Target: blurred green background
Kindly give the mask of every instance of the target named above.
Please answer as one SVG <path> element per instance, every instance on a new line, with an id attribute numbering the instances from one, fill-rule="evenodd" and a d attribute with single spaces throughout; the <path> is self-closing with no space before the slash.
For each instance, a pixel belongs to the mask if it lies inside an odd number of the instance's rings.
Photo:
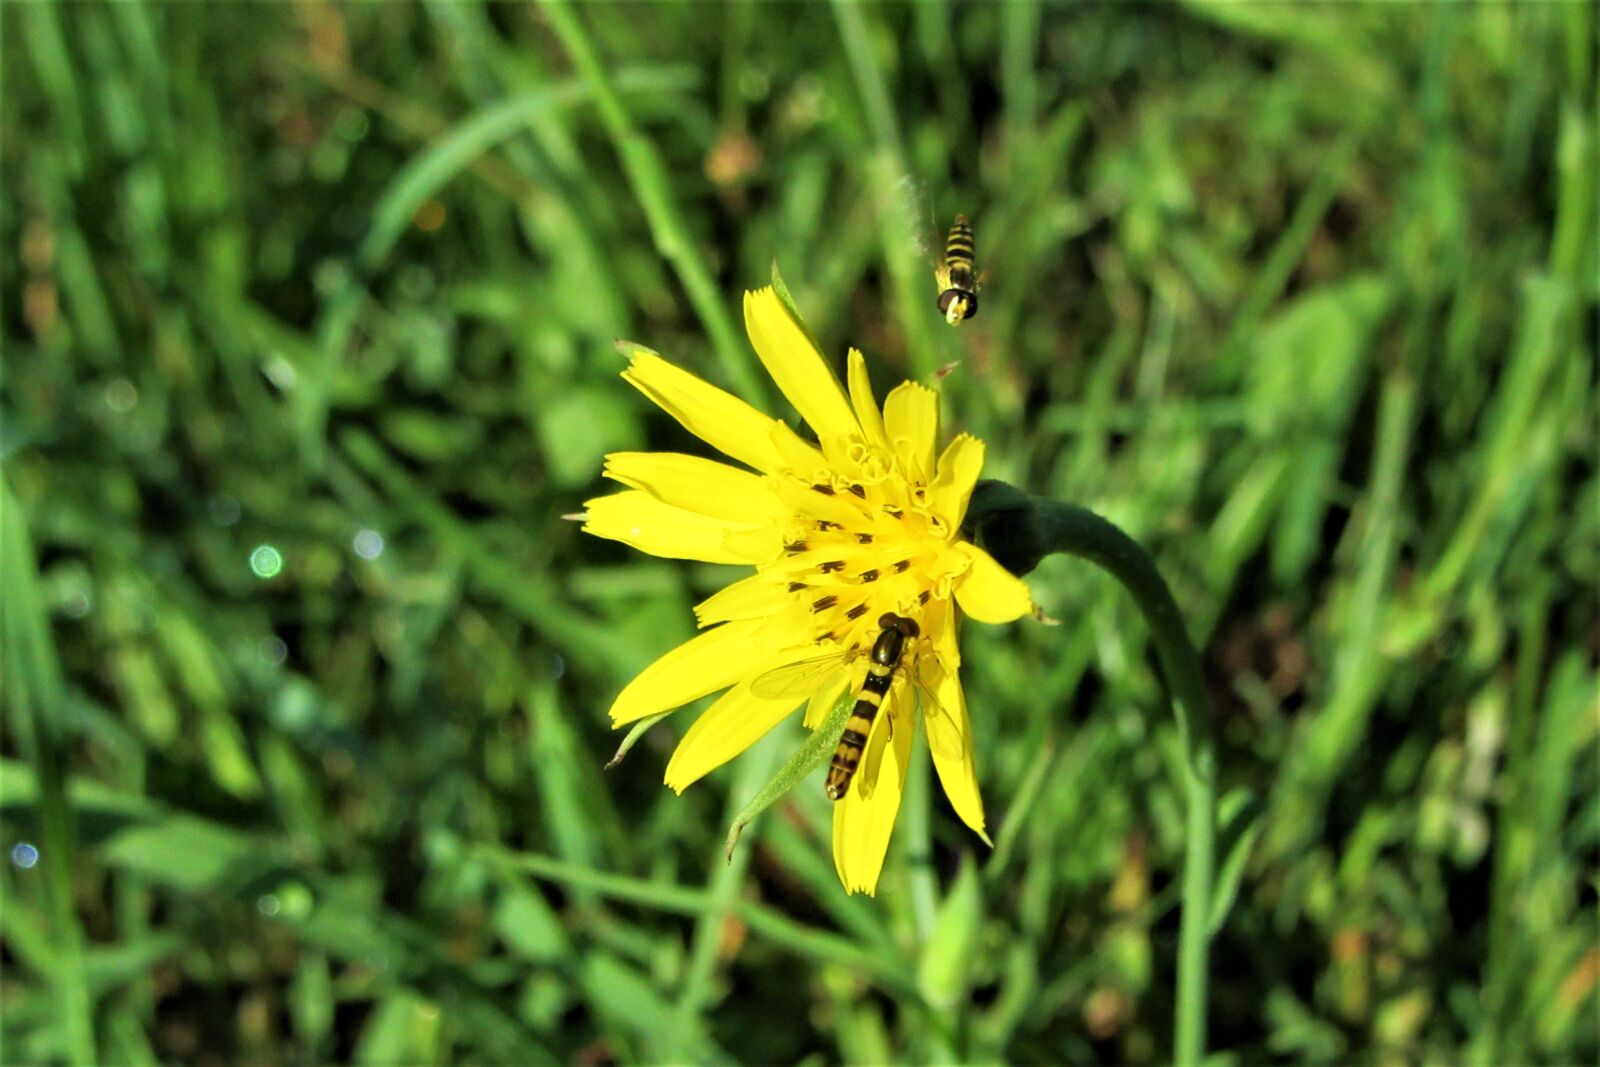
<path id="1" fill-rule="evenodd" d="M 1049 560 L 1029 580 L 1058 626 L 968 627 L 966 674 L 995 849 L 964 831 L 918 764 L 877 900 L 845 897 L 834 874 L 820 777 L 765 815 L 724 863 L 725 824 L 797 741 L 797 721 L 678 799 L 659 780 L 691 708 L 653 730 L 616 771 L 605 708 L 632 674 L 692 632 L 690 606 L 736 572 L 651 559 L 581 535 L 560 517 L 597 493 L 603 452 L 644 447 L 708 452 L 621 382 L 613 337 L 633 338 L 782 414 L 738 327 L 739 291 L 765 283 L 775 258 L 831 359 L 861 345 L 880 389 L 959 360 L 943 384 L 946 423 L 989 441 L 989 475 L 1104 512 L 1152 548 L 1204 649 L 1220 732 L 1225 912 L 1212 950 L 1211 1045 L 1232 1062 L 1595 1062 L 1600 833 L 1595 395 L 1597 24 L 1590 4 L 1040 4 L 627 5 L 5 3 L 3 14 L 4 483 L 3 1056 L 6 1062 L 1159 1062 L 1169 1054 L 1182 824 L 1174 731 L 1137 612 L 1113 583 L 1083 563 Z M 919 240 L 958 211 L 974 217 L 986 286 L 978 319 L 947 330 Z"/>

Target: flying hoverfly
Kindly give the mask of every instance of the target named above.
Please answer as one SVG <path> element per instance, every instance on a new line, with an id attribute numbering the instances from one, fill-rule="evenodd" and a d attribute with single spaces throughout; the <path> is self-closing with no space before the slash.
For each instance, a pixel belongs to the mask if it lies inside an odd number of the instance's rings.
<path id="1" fill-rule="evenodd" d="M 957 215 L 947 237 L 943 261 L 936 269 L 936 280 L 939 288 L 938 307 L 949 325 L 954 326 L 976 314 L 978 309 L 978 292 L 980 285 L 975 263 L 973 229 L 966 215 Z"/>
<path id="2" fill-rule="evenodd" d="M 868 669 L 832 758 L 825 787 L 829 800 L 842 800 L 858 768 L 876 716 L 888 696 L 897 670 L 904 666 L 903 675 L 916 687 L 923 704 L 925 720 L 940 722 L 940 730 L 928 729 L 930 744 L 941 756 L 958 760 L 965 757 L 958 722 L 917 675 L 911 664 L 903 663 L 907 644 L 921 635 L 916 621 L 890 612 L 879 617 L 880 631 L 870 650 Z M 755 678 L 750 691 L 761 698 L 781 699 L 813 692 L 826 676 L 864 654 L 861 648 L 852 648 L 778 667 Z"/>
<path id="3" fill-rule="evenodd" d="M 975 245 L 972 223 L 968 216 L 958 215 L 945 237 L 942 256 L 938 251 L 939 232 L 924 188 L 908 176 L 902 176 L 895 186 L 895 206 L 918 257 L 931 262 L 939 292 L 937 308 L 952 327 L 976 314 L 982 281 L 975 264 Z"/>

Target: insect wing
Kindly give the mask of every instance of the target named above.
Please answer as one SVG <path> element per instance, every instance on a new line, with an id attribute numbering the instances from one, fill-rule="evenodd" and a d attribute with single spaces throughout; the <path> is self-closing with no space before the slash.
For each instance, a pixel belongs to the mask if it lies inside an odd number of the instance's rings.
<path id="1" fill-rule="evenodd" d="M 943 251 L 942 234 L 937 232 L 932 208 L 925 190 L 922 185 L 908 175 L 902 174 L 895 183 L 891 208 L 898 216 L 896 222 L 903 231 L 911 252 L 919 259 L 934 260 Z"/>
<path id="2" fill-rule="evenodd" d="M 967 746 L 961 722 L 938 698 L 929 684 L 923 679 L 920 669 L 912 673 L 911 679 L 916 688 L 922 709 L 930 746 L 941 757 L 955 761 L 965 761 Z"/>
<path id="3" fill-rule="evenodd" d="M 774 668 L 759 675 L 751 682 L 750 689 L 755 696 L 765 699 L 787 699 L 811 695 L 833 673 L 850 662 L 855 656 L 855 650 L 846 650 L 819 657 L 803 660 Z"/>

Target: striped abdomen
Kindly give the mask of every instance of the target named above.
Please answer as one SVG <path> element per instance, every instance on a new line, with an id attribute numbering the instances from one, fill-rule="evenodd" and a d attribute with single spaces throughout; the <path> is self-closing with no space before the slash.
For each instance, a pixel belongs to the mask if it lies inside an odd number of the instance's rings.
<path id="1" fill-rule="evenodd" d="M 947 238 L 944 262 L 940 271 L 940 284 L 944 287 L 939 297 L 938 308 L 949 324 L 954 325 L 976 314 L 978 281 L 975 267 L 973 233 L 970 222 L 966 216 L 957 216 Z"/>
<path id="2" fill-rule="evenodd" d="M 828 798 L 837 801 L 844 797 L 858 768 L 874 722 L 893 681 L 893 672 L 900 662 L 906 641 L 919 635 L 919 628 L 913 620 L 889 613 L 880 618 L 881 630 L 872 648 L 868 671 L 831 761 L 825 787 Z"/>
<path id="3" fill-rule="evenodd" d="M 972 227 L 968 218 L 958 214 L 949 232 L 945 253 L 945 265 L 948 272 L 950 288 L 971 292 L 976 290 L 975 252 Z"/>
<path id="4" fill-rule="evenodd" d="M 875 719 L 892 680 L 892 669 L 872 664 L 832 758 L 825 788 L 828 798 L 837 801 L 844 796 L 857 770 Z"/>

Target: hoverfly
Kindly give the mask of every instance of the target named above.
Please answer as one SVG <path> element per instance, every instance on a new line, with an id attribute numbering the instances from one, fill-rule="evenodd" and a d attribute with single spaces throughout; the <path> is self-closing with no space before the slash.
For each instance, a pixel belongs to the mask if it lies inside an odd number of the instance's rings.
<path id="1" fill-rule="evenodd" d="M 907 643 L 921 635 L 915 620 L 889 612 L 879 618 L 880 631 L 868 654 L 858 647 L 774 668 L 755 678 L 750 691 L 763 698 L 782 699 L 813 692 L 826 676 L 865 654 L 871 655 L 867 673 L 830 763 L 825 792 L 832 801 L 843 799 L 860 763 L 874 720 L 889 694 L 897 669 L 905 666 L 904 676 L 916 687 L 923 704 L 925 720 L 940 722 L 940 730 L 928 729 L 930 744 L 944 758 L 964 759 L 959 723 L 918 676 L 912 664 L 903 664 Z M 887 725 L 892 732 L 892 717 Z"/>
<path id="2" fill-rule="evenodd" d="M 957 215 L 947 237 L 943 262 L 936 268 L 936 280 L 939 288 L 938 307 L 948 323 L 954 326 L 976 314 L 978 307 L 977 294 L 980 286 L 975 264 L 973 231 L 967 215 Z"/>

